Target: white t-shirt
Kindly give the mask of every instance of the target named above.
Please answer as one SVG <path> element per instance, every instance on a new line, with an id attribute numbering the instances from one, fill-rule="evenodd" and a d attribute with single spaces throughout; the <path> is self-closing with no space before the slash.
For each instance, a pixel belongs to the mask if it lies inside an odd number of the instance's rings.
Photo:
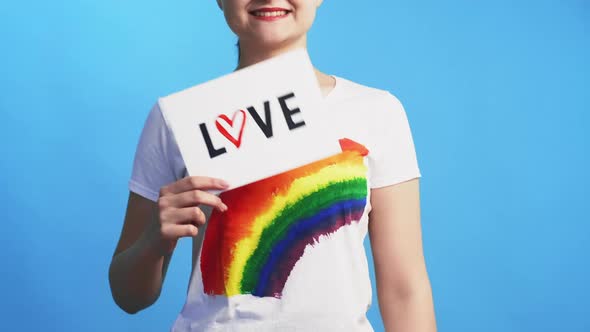
<path id="1" fill-rule="evenodd" d="M 370 205 L 370 189 L 392 185 L 421 176 L 417 161 L 411 132 L 405 111 L 399 100 L 387 91 L 367 87 L 336 76 L 336 86 L 325 99 L 325 111 L 334 114 L 327 126 L 335 126 L 341 137 L 342 153 L 224 193 L 220 196 L 229 209 L 224 214 L 204 207 L 208 220 L 193 242 L 193 267 L 186 302 L 171 331 L 374 331 L 365 315 L 372 301 L 369 269 L 363 244 L 368 228 Z M 156 202 L 160 188 L 188 175 L 173 136 L 156 103 L 149 114 L 138 144 L 129 186 L 129 190 Z"/>

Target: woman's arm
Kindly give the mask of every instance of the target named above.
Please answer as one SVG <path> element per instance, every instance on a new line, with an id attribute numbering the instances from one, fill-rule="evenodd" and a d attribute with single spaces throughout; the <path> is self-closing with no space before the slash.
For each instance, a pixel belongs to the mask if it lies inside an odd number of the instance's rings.
<path id="1" fill-rule="evenodd" d="M 118 306 L 128 313 L 133 314 L 153 304 L 159 296 L 171 254 L 164 255 L 153 245 L 154 241 L 150 241 L 149 226 L 153 224 L 152 219 L 156 217 L 157 210 L 156 203 L 134 193 L 130 191 L 123 229 L 109 269 L 109 278 L 112 295 Z"/>
<path id="2" fill-rule="evenodd" d="M 369 221 L 369 233 L 374 260 L 379 305 L 386 331 L 403 332 L 407 331 L 416 332 L 436 332 L 436 325 L 431 288 L 424 260 L 421 235 L 420 216 L 419 178 L 395 185 L 371 190 L 371 202 L 372 208 Z"/>

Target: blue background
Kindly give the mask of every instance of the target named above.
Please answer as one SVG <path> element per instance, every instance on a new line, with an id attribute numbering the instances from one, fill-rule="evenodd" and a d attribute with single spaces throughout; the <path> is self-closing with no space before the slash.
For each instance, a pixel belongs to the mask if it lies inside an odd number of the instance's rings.
<path id="1" fill-rule="evenodd" d="M 590 298 L 589 155 L 590 2 L 584 0 L 400 1 L 325 1 L 309 36 L 310 53 L 316 66 L 324 71 L 393 92 L 403 102 L 410 121 L 422 174 L 421 187 L 424 246 L 440 331 L 590 331 Z M 190 269 L 190 241 L 182 240 L 172 261 L 162 295 L 156 304 L 134 316 L 127 315 L 113 303 L 108 285 L 107 270 L 121 229 L 128 192 L 127 187 L 135 148 L 145 117 L 156 98 L 232 71 L 236 62 L 235 41 L 214 1 L 100 1 L 5 1 L 0 10 L 0 74 L 1 150 L 0 177 L 2 213 L 2 272 L 0 278 L 2 331 L 167 331 L 183 305 Z M 369 316 L 377 331 L 383 330 L 375 297 Z"/>

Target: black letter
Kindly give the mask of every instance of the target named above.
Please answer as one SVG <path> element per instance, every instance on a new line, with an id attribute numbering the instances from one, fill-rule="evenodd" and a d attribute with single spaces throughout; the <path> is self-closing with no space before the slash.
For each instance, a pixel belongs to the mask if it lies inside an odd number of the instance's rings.
<path id="1" fill-rule="evenodd" d="M 201 123 L 200 125 L 200 129 L 204 139 L 211 159 L 220 155 L 226 153 L 226 149 L 223 147 L 219 148 L 221 149 L 216 149 L 213 145 L 205 123 Z"/>
<path id="2" fill-rule="evenodd" d="M 251 114 L 255 121 L 268 139 L 273 136 L 271 118 L 269 102 L 265 100 L 264 104 L 265 116 L 265 122 L 263 121 L 253 106 L 247 108 L 250 114 Z"/>
<path id="3" fill-rule="evenodd" d="M 305 126 L 305 122 L 302 120 L 301 122 L 295 123 L 293 122 L 292 115 L 297 113 L 301 113 L 299 108 L 292 109 L 294 110 L 289 109 L 287 105 L 285 100 L 291 98 L 295 96 L 293 92 L 284 96 L 278 98 L 281 107 L 286 121 L 288 126 L 290 130 L 303 126 Z"/>

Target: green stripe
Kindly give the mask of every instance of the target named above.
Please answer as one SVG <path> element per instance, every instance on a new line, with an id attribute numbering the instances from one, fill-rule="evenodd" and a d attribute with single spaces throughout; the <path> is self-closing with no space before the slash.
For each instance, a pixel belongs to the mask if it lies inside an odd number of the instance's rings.
<path id="1" fill-rule="evenodd" d="M 367 185 L 366 178 L 355 178 L 350 180 L 334 182 L 302 198 L 293 204 L 287 206 L 279 212 L 266 229 L 264 229 L 257 247 L 250 256 L 245 266 L 241 286 L 242 294 L 253 291 L 258 280 L 258 276 L 270 253 L 275 244 L 282 239 L 292 223 L 305 218 L 311 217 L 319 211 L 328 207 L 337 202 L 345 200 L 366 198 L 367 194 Z"/>

